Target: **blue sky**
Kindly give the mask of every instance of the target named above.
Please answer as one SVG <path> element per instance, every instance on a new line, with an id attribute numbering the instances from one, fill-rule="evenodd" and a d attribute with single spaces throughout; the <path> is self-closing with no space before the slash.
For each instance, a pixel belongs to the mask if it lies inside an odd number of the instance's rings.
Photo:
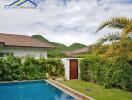
<path id="1" fill-rule="evenodd" d="M 31 35 L 35 34 L 39 34 L 44 36 L 51 41 L 63 43 L 67 45 L 69 45 L 76 42 L 83 43 L 87 45 L 94 43 L 98 38 L 109 32 L 109 30 L 105 29 L 97 34 L 95 34 L 95 32 L 100 23 L 105 20 L 112 17 L 121 16 L 128 17 L 132 17 L 132 0 L 40 0 L 40 2 L 37 9 L 5 9 L 4 6 L 9 4 L 13 2 L 15 0 L 1 0 L 0 5 L 0 31 L 1 33 L 20 34 Z"/>

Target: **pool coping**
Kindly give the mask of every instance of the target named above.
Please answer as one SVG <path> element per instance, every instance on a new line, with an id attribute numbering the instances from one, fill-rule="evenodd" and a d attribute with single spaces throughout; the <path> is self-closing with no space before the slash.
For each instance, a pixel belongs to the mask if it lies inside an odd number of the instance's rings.
<path id="1" fill-rule="evenodd" d="M 49 80 L 44 80 L 47 82 L 52 85 L 58 89 L 71 96 L 77 100 L 82 100 L 82 99 L 70 92 L 55 84 Z"/>
<path id="2" fill-rule="evenodd" d="M 46 81 L 43 79 L 41 80 L 20 80 L 8 81 L 4 81 L 2 82 L 1 80 L 0 84 L 3 83 L 13 83 L 17 82 L 15 83 L 25 82 L 29 82 L 42 81 Z"/>
<path id="3" fill-rule="evenodd" d="M 49 81 L 52 85 L 56 85 L 54 86 L 57 87 L 55 86 L 60 87 L 58 88 L 65 92 L 69 94 L 70 96 L 72 93 L 72 96 L 78 97 L 75 99 L 80 100 L 95 100 L 95 99 L 85 95 L 86 94 L 83 94 L 75 90 L 60 83 L 54 80 L 48 80 L 48 83 Z"/>

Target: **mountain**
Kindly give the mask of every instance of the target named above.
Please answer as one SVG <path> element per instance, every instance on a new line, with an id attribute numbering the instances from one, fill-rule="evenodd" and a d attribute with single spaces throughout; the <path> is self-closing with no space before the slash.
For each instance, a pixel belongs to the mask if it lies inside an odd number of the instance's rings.
<path id="1" fill-rule="evenodd" d="M 39 40 L 43 42 L 51 42 L 47 40 L 47 39 L 40 35 L 32 35 L 31 37 L 35 39 Z"/>
<path id="2" fill-rule="evenodd" d="M 67 51 L 71 51 L 82 48 L 86 47 L 86 45 L 79 43 L 74 43 L 68 47 L 67 50 Z"/>
<path id="3" fill-rule="evenodd" d="M 68 48 L 67 47 L 67 46 L 63 44 L 54 42 L 49 42 L 51 43 L 57 47 L 57 49 L 62 50 L 62 51 Z"/>
<path id="4" fill-rule="evenodd" d="M 57 48 L 57 50 L 62 51 L 70 51 L 82 48 L 86 47 L 86 45 L 79 43 L 73 43 L 72 45 L 68 46 L 65 45 L 60 43 L 52 42 L 51 42 L 44 37 L 40 35 L 32 35 L 32 38 L 39 40 L 43 42 L 51 43 L 52 44 L 56 46 Z"/>

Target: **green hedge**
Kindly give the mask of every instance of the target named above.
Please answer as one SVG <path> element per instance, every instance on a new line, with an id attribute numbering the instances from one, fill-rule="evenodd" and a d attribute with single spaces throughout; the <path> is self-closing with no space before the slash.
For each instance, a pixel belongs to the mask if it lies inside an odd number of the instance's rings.
<path id="1" fill-rule="evenodd" d="M 97 73 L 99 68 L 97 67 L 100 67 L 100 62 L 101 64 L 99 57 L 98 56 L 92 57 L 94 56 L 87 56 L 89 57 L 85 57 L 85 58 L 81 60 L 81 64 L 80 73 L 82 79 L 87 81 L 96 80 L 97 78 Z"/>
<path id="2" fill-rule="evenodd" d="M 30 80 L 43 79 L 47 78 L 48 75 L 50 77 L 54 76 L 59 77 L 63 77 L 64 75 L 64 68 L 63 64 L 60 59 L 43 59 L 45 58 L 36 59 L 33 57 L 29 57 L 29 56 L 25 58 L 16 57 L 12 56 L 7 56 L 9 57 L 0 58 L 0 81 L 4 81 L 19 80 Z"/>
<path id="3" fill-rule="evenodd" d="M 128 63 L 126 58 L 122 57 L 118 57 L 114 58 L 114 57 L 107 60 L 104 60 L 102 59 L 98 56 L 90 55 L 92 56 L 85 57 L 85 58 L 81 60 L 81 79 L 84 80 L 89 81 L 93 81 L 98 83 L 106 87 L 107 88 L 116 87 L 121 88 L 127 90 L 132 90 L 132 66 Z"/>

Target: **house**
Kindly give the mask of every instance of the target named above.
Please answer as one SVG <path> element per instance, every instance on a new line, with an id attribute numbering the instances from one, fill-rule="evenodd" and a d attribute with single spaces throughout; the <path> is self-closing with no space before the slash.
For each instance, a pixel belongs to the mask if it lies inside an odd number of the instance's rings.
<path id="1" fill-rule="evenodd" d="M 0 33 L 0 57 L 2 57 L 6 55 L 12 54 L 15 55 L 13 56 L 24 57 L 28 55 L 34 56 L 35 58 L 39 58 L 40 56 L 43 57 L 47 58 L 47 51 L 55 48 L 55 46 L 49 43 L 42 42 L 38 40 L 32 38 L 32 37 L 24 35 L 20 35 L 8 34 Z"/>
<path id="2" fill-rule="evenodd" d="M 84 55 L 84 54 L 88 53 L 89 49 L 90 51 L 89 47 L 85 47 L 83 48 L 71 51 L 68 51 L 64 53 L 69 57 L 76 57 L 80 55 Z"/>
<path id="3" fill-rule="evenodd" d="M 72 50 L 74 51 L 69 51 L 63 52 L 67 55 L 65 56 L 72 57 L 77 57 L 84 56 L 84 55 L 92 53 L 93 48 L 97 45 L 94 44 L 90 44 L 92 45 L 89 45 L 86 47 L 80 49 Z"/>

